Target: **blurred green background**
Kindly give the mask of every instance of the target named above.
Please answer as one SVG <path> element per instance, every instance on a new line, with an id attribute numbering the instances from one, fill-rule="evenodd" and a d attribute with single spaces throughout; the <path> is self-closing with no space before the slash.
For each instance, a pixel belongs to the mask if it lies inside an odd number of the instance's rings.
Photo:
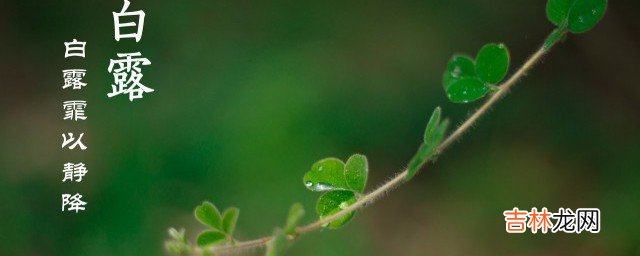
<path id="1" fill-rule="evenodd" d="M 487 42 L 505 42 L 510 48 L 513 67 L 519 66 L 553 28 L 545 16 L 545 1 L 474 0 L 390 1 L 133 1 L 130 10 L 144 10 L 147 15 L 142 41 L 114 41 L 112 11 L 121 10 L 122 1 L 3 1 L 0 5 L 0 114 L 0 255 L 162 255 L 167 227 L 185 227 L 191 239 L 203 228 L 192 216 L 192 209 L 205 199 L 221 207 L 241 207 L 237 236 L 245 240 L 269 234 L 274 226 L 283 224 L 290 203 L 301 202 L 308 211 L 304 223 L 316 218 L 313 208 L 318 194 L 306 190 L 300 180 L 315 160 L 331 156 L 345 159 L 354 152 L 366 154 L 370 162 L 369 189 L 401 170 L 418 146 L 430 111 L 439 104 L 454 123 L 459 123 L 480 104 L 457 105 L 448 102 L 439 82 L 447 60 L 456 51 L 473 55 Z M 341 230 L 313 232 L 296 242 L 287 255 L 333 256 L 363 255 L 640 255 L 640 87 L 637 79 L 640 55 L 639 1 L 612 1 L 603 21 L 591 32 L 571 37 L 557 48 L 471 131 L 415 179 L 355 216 L 354 220 Z M 502 211 L 513 208 L 598 207 L 603 214 L 600 234 L 506 234 Z M 133 103 L 125 96 L 106 98 L 113 80 L 107 69 L 110 57 L 138 50 L 153 63 L 144 69 L 143 83 L 157 91 Z M 61 69 L 86 68 L 88 86 L 79 91 L 62 90 Z M 81 214 L 60 213 L 60 193 L 82 193 L 89 204 Z M 63 100 L 88 100 L 86 122 L 63 121 Z M 86 162 L 89 172 L 81 184 L 61 183 L 64 162 Z M 62 132 L 84 132 L 87 152 L 60 149 Z M 87 43 L 87 58 L 64 58 L 64 42 L 76 38 Z"/>

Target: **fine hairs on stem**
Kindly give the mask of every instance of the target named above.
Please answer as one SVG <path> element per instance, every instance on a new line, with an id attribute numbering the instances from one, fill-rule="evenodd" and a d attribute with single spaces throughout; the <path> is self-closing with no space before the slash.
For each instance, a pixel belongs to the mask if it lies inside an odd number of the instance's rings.
<path id="1" fill-rule="evenodd" d="M 499 86 L 499 90 L 493 94 L 490 98 L 467 119 L 437 147 L 436 151 L 441 152 L 448 148 L 452 143 L 456 141 L 478 121 L 484 114 L 508 92 L 510 88 L 514 85 L 535 66 L 550 49 L 550 47 L 541 47 L 505 82 Z M 408 170 L 404 170 L 395 176 L 395 177 L 369 193 L 353 204 L 332 215 L 318 220 L 305 226 L 300 227 L 296 229 L 298 236 L 290 236 L 289 239 L 297 239 L 297 237 L 321 228 L 328 223 L 339 219 L 350 212 L 363 208 L 365 206 L 370 205 L 375 201 L 386 195 L 391 191 L 403 184 Z M 253 248 L 265 246 L 274 237 L 269 236 L 258 239 L 240 242 L 233 245 L 229 245 L 217 246 L 208 248 L 209 252 L 216 253 L 228 253 L 231 251 L 245 251 Z M 196 254 L 202 254 L 202 249 L 196 248 Z"/>
<path id="2" fill-rule="evenodd" d="M 316 205 L 316 210 L 320 218 L 314 222 L 303 226 L 297 226 L 305 212 L 301 204 L 294 204 L 291 208 L 285 225 L 274 230 L 273 235 L 246 241 L 238 241 L 232 237 L 240 210 L 232 206 L 221 213 L 211 202 L 204 202 L 195 209 L 194 216 L 208 228 L 199 234 L 194 244 L 185 239 L 185 230 L 169 229 L 170 239 L 165 242 L 165 246 L 170 253 L 178 255 L 232 255 L 266 247 L 266 256 L 282 256 L 290 243 L 305 234 L 323 228 L 335 229 L 340 227 L 350 220 L 356 212 L 375 202 L 412 178 L 429 162 L 433 162 L 445 150 L 457 141 L 509 92 L 512 87 L 532 70 L 551 49 L 555 45 L 566 37 L 568 33 L 579 34 L 592 29 L 603 17 L 607 7 L 607 0 L 575 0 L 572 5 L 567 5 L 565 0 L 547 0 L 547 17 L 556 27 L 540 47 L 506 81 L 500 82 L 507 76 L 510 59 L 508 50 L 504 44 L 486 44 L 478 53 L 475 59 L 462 55 L 454 55 L 450 60 L 443 78 L 444 89 L 451 102 L 460 104 L 472 102 L 489 95 L 488 99 L 451 133 L 445 137 L 449 122 L 448 118 L 441 121 L 441 110 L 438 106 L 433 112 L 425 130 L 424 140 L 406 168 L 381 185 L 368 193 L 364 193 L 368 174 L 368 163 L 365 156 L 358 154 L 351 155 L 346 162 L 336 158 L 325 158 L 313 164 L 310 171 L 304 175 L 303 183 L 309 190 L 322 193 Z"/>

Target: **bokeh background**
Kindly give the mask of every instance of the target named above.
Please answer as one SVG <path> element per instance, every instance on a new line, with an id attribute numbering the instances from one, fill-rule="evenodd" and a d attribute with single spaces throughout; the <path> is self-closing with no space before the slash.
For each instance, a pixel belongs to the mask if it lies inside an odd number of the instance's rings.
<path id="1" fill-rule="evenodd" d="M 545 16 L 545 1 L 478 0 L 384 1 L 133 1 L 130 10 L 144 10 L 147 14 L 143 37 L 140 43 L 114 41 L 111 11 L 121 10 L 121 1 L 1 1 L 0 5 L 0 255 L 162 255 L 167 227 L 185 227 L 191 239 L 203 228 L 192 216 L 193 207 L 208 199 L 220 207 L 236 206 L 242 208 L 236 236 L 244 240 L 269 234 L 274 226 L 283 224 L 290 203 L 301 202 L 307 210 L 306 223 L 316 218 L 313 208 L 318 194 L 306 190 L 300 180 L 315 160 L 331 156 L 345 159 L 354 152 L 366 154 L 370 162 L 370 189 L 403 168 L 418 146 L 431 109 L 439 105 L 455 125 L 480 104 L 457 105 L 448 102 L 439 83 L 447 61 L 456 51 L 473 55 L 487 42 L 505 42 L 511 50 L 512 68 L 519 66 L 553 28 Z M 638 83 L 640 43 L 639 1 L 612 0 L 604 20 L 591 32 L 569 37 L 463 138 L 412 181 L 355 216 L 354 220 L 341 230 L 315 232 L 300 239 L 287 254 L 317 256 L 376 255 L 640 255 L 640 87 Z M 502 211 L 513 208 L 597 207 L 603 212 L 600 234 L 506 234 Z M 112 81 L 106 66 L 117 53 L 139 51 L 153 63 L 144 69 L 144 83 L 157 91 L 133 103 L 125 96 L 106 98 Z M 61 69 L 86 68 L 88 86 L 80 91 L 62 90 Z M 86 122 L 63 121 L 62 101 L 76 99 L 88 100 Z M 60 213 L 60 193 L 82 193 L 89 204 L 81 214 Z M 90 171 L 81 184 L 61 183 L 63 163 L 83 161 Z M 84 132 L 88 151 L 71 152 L 60 149 L 62 132 Z M 64 58 L 64 42 L 76 38 L 87 43 L 87 58 Z"/>

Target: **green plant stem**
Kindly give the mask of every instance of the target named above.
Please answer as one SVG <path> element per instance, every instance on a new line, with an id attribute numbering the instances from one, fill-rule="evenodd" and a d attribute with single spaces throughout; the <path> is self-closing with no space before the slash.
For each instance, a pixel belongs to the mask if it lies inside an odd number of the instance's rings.
<path id="1" fill-rule="evenodd" d="M 551 48 L 555 43 L 548 45 L 546 44 L 538 50 L 506 81 L 499 85 L 499 89 L 479 108 L 452 133 L 436 148 L 435 153 L 439 154 L 460 138 L 465 133 L 492 107 L 503 97 L 508 93 L 510 89 L 534 67 Z M 325 225 L 335 220 L 339 219 L 348 213 L 359 209 L 371 204 L 405 182 L 405 176 L 408 174 L 406 169 L 385 183 L 371 192 L 365 195 L 353 204 L 334 214 L 318 220 L 305 226 L 300 227 L 296 229 L 297 236 L 289 236 L 289 240 L 294 240 L 299 236 L 321 228 Z M 195 248 L 194 252 L 197 254 L 202 254 L 204 249 L 216 253 L 228 253 L 233 251 L 240 252 L 264 246 L 273 238 L 270 236 L 265 237 L 253 240 L 238 242 L 234 245 L 225 245 L 212 247 L 203 249 L 199 248 Z"/>

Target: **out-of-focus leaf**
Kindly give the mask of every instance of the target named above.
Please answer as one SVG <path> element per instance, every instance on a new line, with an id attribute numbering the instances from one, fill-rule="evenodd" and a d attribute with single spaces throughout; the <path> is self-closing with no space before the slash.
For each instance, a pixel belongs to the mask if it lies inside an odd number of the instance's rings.
<path id="1" fill-rule="evenodd" d="M 287 246 L 287 239 L 286 235 L 283 231 L 282 229 L 276 228 L 273 233 L 273 238 L 267 243 L 267 247 L 266 251 L 265 256 L 283 256 Z"/>
<path id="2" fill-rule="evenodd" d="M 301 220 L 305 213 L 304 207 L 299 203 L 294 203 L 291 207 L 289 211 L 286 223 L 284 230 L 285 234 L 290 235 L 291 235 L 295 234 L 296 230 L 295 230 L 300 220 Z"/>
<path id="3" fill-rule="evenodd" d="M 196 241 L 197 245 L 203 247 L 207 246 L 214 245 L 223 241 L 226 239 L 226 235 L 219 231 L 209 230 L 203 232 L 199 234 Z"/>
<path id="4" fill-rule="evenodd" d="M 235 207 L 231 207 L 226 209 L 223 215 L 222 225 L 223 229 L 224 232 L 229 235 L 232 235 L 235 229 L 235 228 L 239 214 L 239 209 Z"/>
<path id="5" fill-rule="evenodd" d="M 316 210 L 321 219 L 331 215 L 336 213 L 346 208 L 356 202 L 354 191 L 337 190 L 335 191 L 331 191 L 324 194 L 320 197 L 316 205 Z M 348 222 L 353 216 L 355 212 L 351 211 L 342 217 L 327 224 L 326 227 L 334 229 L 342 226 Z"/>
<path id="6" fill-rule="evenodd" d="M 222 221 L 222 217 L 220 213 L 216 207 L 212 203 L 208 202 L 203 202 L 200 206 L 196 207 L 194 214 L 197 220 L 206 225 L 214 229 L 221 230 Z"/>
<path id="7" fill-rule="evenodd" d="M 353 190 L 362 193 L 365 189 L 368 173 L 368 163 L 366 157 L 363 155 L 357 154 L 353 154 L 347 161 L 345 165 L 344 175 L 346 179 L 348 186 Z"/>

